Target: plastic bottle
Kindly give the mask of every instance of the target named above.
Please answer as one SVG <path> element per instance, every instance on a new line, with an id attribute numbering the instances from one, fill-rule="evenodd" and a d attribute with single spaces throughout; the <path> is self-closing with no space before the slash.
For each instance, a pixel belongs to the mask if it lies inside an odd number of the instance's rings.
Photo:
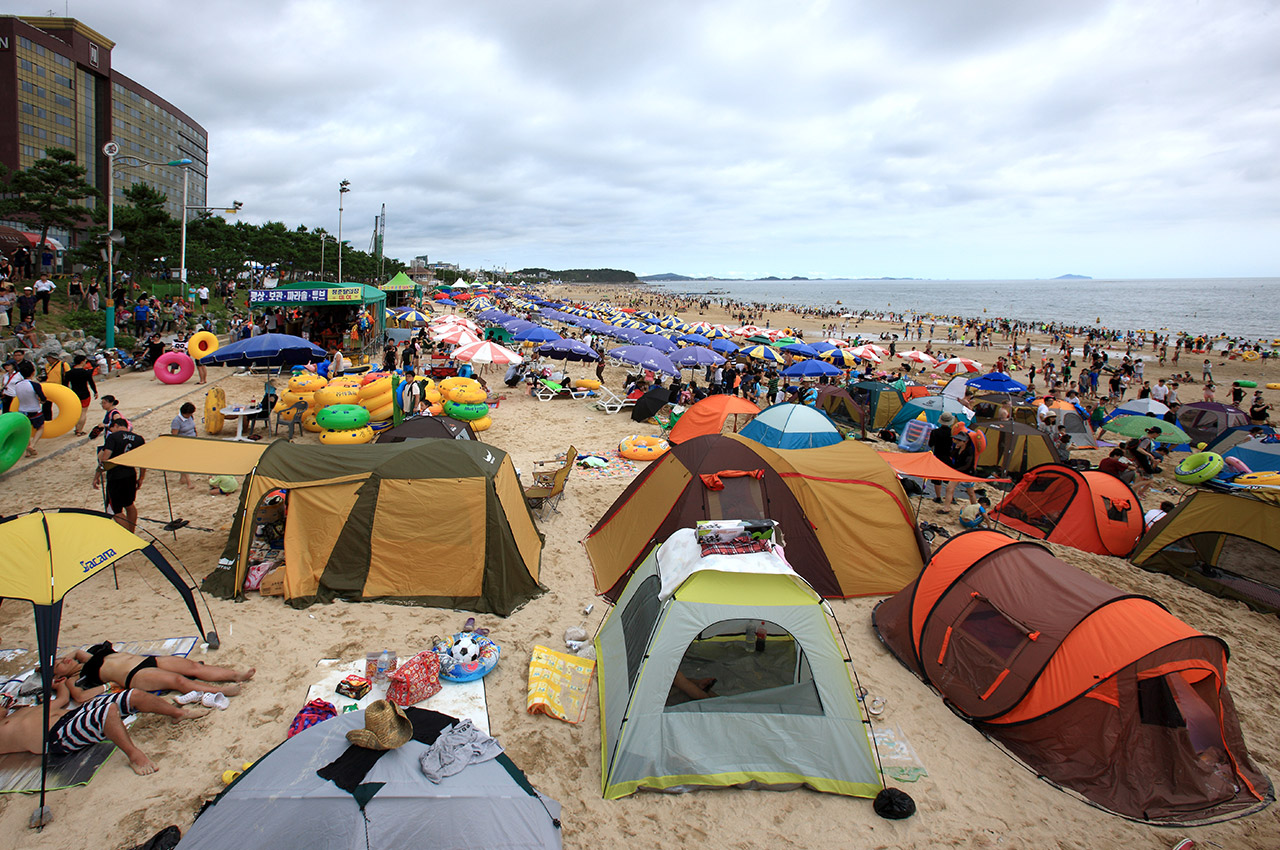
<path id="1" fill-rule="evenodd" d="M 390 659 L 391 655 L 389 650 L 384 650 L 378 659 L 376 677 L 378 681 L 385 681 L 387 677 L 387 673 L 390 666 Z"/>
<path id="2" fill-rule="evenodd" d="M 764 652 L 767 635 L 767 629 L 765 624 L 762 620 L 756 627 L 754 631 L 754 651 L 758 653 Z"/>
<path id="3" fill-rule="evenodd" d="M 748 622 L 744 631 L 744 651 L 750 653 L 754 651 L 755 633 L 755 627 L 753 623 Z"/>

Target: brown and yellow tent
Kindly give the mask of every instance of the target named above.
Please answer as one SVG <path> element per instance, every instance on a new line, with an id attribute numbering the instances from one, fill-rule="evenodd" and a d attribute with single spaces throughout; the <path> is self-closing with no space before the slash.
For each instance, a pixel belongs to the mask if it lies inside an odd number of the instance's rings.
<path id="1" fill-rule="evenodd" d="M 542 591 L 538 582 L 543 538 L 535 526 L 509 455 L 493 446 L 470 440 L 413 440 L 388 444 L 331 446 L 297 445 L 277 440 L 264 452 L 242 490 L 241 504 L 219 567 L 204 580 L 204 590 L 226 598 L 241 597 L 255 525 L 252 518 L 266 495 L 285 492 L 284 589 L 286 601 L 297 607 L 341 597 L 352 600 L 384 599 L 507 615 Z"/>
<path id="2" fill-rule="evenodd" d="M 1137 820 L 1162 824 L 1192 823 L 1243 815 L 1260 809 L 1275 798 L 1270 780 L 1251 762 L 1226 682 L 1228 648 L 1220 639 L 1200 633 L 1150 599 L 1126 593 L 1057 559 L 1039 543 L 1019 542 L 997 531 L 979 530 L 959 534 L 941 547 L 911 586 L 877 606 L 871 619 L 882 640 L 904 665 L 941 694 L 951 708 L 1051 782 L 1077 792 L 1101 807 Z"/>
<path id="3" fill-rule="evenodd" d="M 986 447 L 977 458 L 976 465 L 980 468 L 996 469 L 1004 473 L 1023 473 L 1037 466 L 1050 463 L 1060 463 L 1062 458 L 1054 446 L 1050 436 L 1036 427 L 1016 422 L 1004 421 L 1000 422 L 978 422 L 973 425 L 986 437 Z"/>
<path id="4" fill-rule="evenodd" d="M 788 558 L 798 572 L 824 597 L 844 597 L 895 593 L 919 574 L 927 553 L 908 499 L 893 469 L 870 447 L 851 441 L 815 449 L 777 450 L 736 435 L 703 435 L 676 446 L 636 477 L 582 541 L 592 564 L 597 591 L 615 602 L 630 575 L 654 545 L 667 539 L 675 529 L 693 527 L 698 519 L 772 519 L 779 523 Z"/>

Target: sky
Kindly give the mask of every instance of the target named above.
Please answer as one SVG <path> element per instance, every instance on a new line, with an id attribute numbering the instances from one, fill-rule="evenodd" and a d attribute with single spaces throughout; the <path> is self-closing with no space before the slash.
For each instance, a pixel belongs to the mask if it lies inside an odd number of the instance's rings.
<path id="1" fill-rule="evenodd" d="M 338 229 L 338 182 L 348 180 L 342 235 L 356 248 L 368 248 L 376 214 L 386 204 L 386 253 L 405 261 L 419 255 L 469 268 L 609 268 L 720 277 L 908 277 L 974 279 L 1046 278 L 1068 273 L 1117 278 L 1280 277 L 1280 5 L 1270 0 L 964 0 L 814 0 L 648 0 L 641 4 L 595 0 L 396 0 L 200 0 L 9 0 L 6 13 L 43 15 L 56 6 L 115 41 L 113 66 L 187 112 L 209 133 L 209 203 L 241 200 L 246 220 Z"/>

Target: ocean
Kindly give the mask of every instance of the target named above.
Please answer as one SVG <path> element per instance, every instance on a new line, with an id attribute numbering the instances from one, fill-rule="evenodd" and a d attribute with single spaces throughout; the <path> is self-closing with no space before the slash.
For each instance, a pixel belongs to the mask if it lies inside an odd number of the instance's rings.
<path id="1" fill-rule="evenodd" d="M 1271 340 L 1280 337 L 1280 311 L 1270 299 L 1280 297 L 1280 278 L 1250 278 L 1240 279 L 951 281 L 947 280 L 675 281 L 649 282 L 649 286 L 672 293 L 705 294 L 748 302 L 839 308 L 848 312 L 872 311 L 946 316 L 1008 318 L 1016 320 L 1102 326 L 1109 329 L 1170 331 Z"/>

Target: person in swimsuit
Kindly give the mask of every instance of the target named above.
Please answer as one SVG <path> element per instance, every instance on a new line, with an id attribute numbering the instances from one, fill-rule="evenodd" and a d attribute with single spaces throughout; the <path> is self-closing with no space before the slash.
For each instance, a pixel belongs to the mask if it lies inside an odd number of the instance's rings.
<path id="1" fill-rule="evenodd" d="M 114 650 L 109 640 L 87 650 L 79 650 L 55 663 L 54 671 L 57 676 L 69 677 L 79 674 L 82 687 L 92 687 L 109 682 L 121 688 L 135 687 L 148 691 L 174 690 L 184 694 L 194 691 L 205 693 L 220 693 L 230 697 L 241 693 L 241 683 L 251 679 L 257 670 L 240 671 L 230 668 L 207 665 L 178 656 L 141 656 Z M 228 681 L 232 684 L 210 684 Z"/>
<path id="2" fill-rule="evenodd" d="M 102 693 L 96 688 L 85 691 L 78 689 L 63 677 L 53 679 L 54 695 L 49 704 L 49 751 L 52 756 L 66 756 L 107 739 L 117 745 L 127 756 L 135 773 L 145 775 L 156 772 L 157 767 L 133 742 L 122 720 L 137 712 L 167 715 L 175 721 L 198 718 L 210 713 L 208 708 L 180 708 L 153 694 L 133 689 L 111 693 Z M 0 753 L 41 753 L 43 746 L 43 707 L 29 706 L 11 710 L 0 722 Z M 73 699 L 78 704 L 74 707 L 70 706 Z"/>

